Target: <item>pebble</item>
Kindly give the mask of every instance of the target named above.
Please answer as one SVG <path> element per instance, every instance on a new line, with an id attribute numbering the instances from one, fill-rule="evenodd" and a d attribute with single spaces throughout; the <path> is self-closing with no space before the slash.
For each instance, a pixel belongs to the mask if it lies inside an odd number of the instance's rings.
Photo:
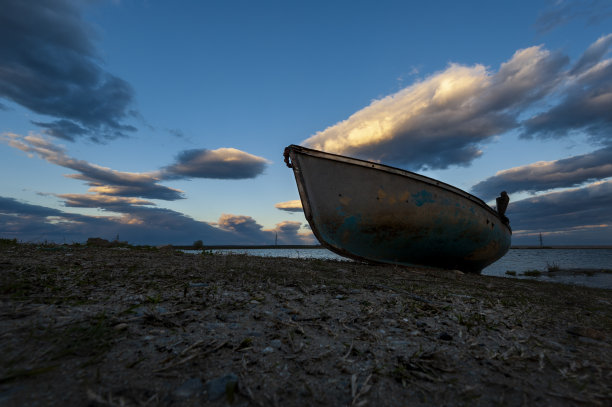
<path id="1" fill-rule="evenodd" d="M 225 395 L 227 387 L 232 384 L 236 385 L 238 383 L 238 379 L 237 375 L 233 373 L 226 374 L 227 375 L 207 381 L 205 385 L 208 396 L 208 400 L 213 401 L 219 399 Z"/>
<path id="2" fill-rule="evenodd" d="M 193 396 L 201 394 L 204 389 L 203 383 L 200 378 L 191 378 L 185 382 L 180 386 L 173 392 L 174 396 L 181 398 L 189 398 Z"/>

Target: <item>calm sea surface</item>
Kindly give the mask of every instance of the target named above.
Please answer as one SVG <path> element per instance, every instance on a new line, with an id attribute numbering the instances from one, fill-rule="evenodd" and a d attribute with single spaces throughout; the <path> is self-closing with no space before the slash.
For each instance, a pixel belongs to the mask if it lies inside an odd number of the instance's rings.
<path id="1" fill-rule="evenodd" d="M 482 274 L 512 278 L 523 278 L 572 284 L 576 284 L 602 288 L 612 289 L 612 273 L 550 273 L 546 270 L 551 266 L 557 266 L 563 270 L 572 269 L 612 269 L 612 249 L 511 249 L 503 258 L 483 270 Z M 213 250 L 217 254 L 230 253 L 241 253 L 255 256 L 274 257 L 308 258 L 331 259 L 345 261 L 353 261 L 337 255 L 326 249 L 232 249 L 230 250 Z M 523 276 L 523 272 L 537 270 L 543 272 L 538 276 Z M 508 275 L 507 271 L 514 272 L 516 276 Z"/>

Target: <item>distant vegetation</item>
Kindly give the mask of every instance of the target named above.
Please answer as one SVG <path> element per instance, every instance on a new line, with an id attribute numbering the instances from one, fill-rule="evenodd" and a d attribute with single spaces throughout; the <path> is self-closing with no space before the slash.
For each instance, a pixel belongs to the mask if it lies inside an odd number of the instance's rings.
<path id="1" fill-rule="evenodd" d="M 18 243 L 16 238 L 12 239 L 0 238 L 0 246 L 6 246 L 13 245 L 17 245 Z"/>
<path id="2" fill-rule="evenodd" d="M 117 239 L 113 241 L 108 241 L 108 240 L 97 237 L 93 238 L 88 238 L 86 244 L 87 246 L 100 247 L 126 247 L 131 246 L 126 242 L 122 242 Z"/>

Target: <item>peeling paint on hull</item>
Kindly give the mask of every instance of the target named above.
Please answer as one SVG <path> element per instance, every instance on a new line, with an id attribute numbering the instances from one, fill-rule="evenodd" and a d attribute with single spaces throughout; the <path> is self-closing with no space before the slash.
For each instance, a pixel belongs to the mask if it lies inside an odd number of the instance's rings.
<path id="1" fill-rule="evenodd" d="M 298 187 L 305 215 L 316 237 L 327 248 L 343 256 L 369 262 L 436 267 L 478 272 L 504 255 L 510 247 L 511 231 L 495 211 L 479 199 L 457 188 L 418 174 L 379 164 L 331 154 L 292 145 L 287 149 Z"/>

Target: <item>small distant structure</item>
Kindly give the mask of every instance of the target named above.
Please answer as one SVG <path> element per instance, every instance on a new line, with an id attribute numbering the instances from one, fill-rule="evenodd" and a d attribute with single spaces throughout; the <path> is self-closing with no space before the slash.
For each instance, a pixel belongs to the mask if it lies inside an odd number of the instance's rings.
<path id="1" fill-rule="evenodd" d="M 278 234 L 276 231 L 275 236 L 275 246 L 279 245 L 278 244 Z"/>
<path id="2" fill-rule="evenodd" d="M 539 236 L 540 248 L 544 247 L 543 246 L 543 239 L 542 234 L 540 231 Z"/>

